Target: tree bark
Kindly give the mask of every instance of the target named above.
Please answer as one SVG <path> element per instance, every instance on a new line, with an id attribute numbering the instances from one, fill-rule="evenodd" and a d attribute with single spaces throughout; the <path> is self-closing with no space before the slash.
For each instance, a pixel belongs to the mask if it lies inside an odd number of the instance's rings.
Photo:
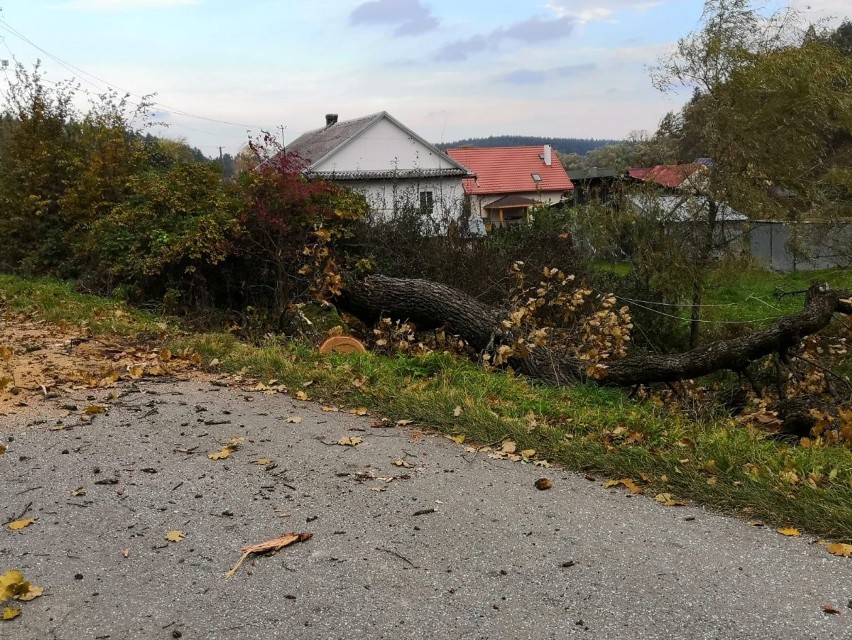
<path id="1" fill-rule="evenodd" d="M 830 290 L 827 285 L 813 285 L 807 293 L 803 311 L 781 318 L 769 327 L 746 336 L 717 342 L 682 353 L 669 355 L 643 354 L 606 362 L 605 376 L 594 381 L 602 385 L 625 386 L 692 379 L 720 370 L 743 371 L 753 361 L 773 353 L 783 353 L 798 344 L 802 338 L 827 326 L 836 312 L 852 315 L 852 293 Z M 350 280 L 337 305 L 365 321 L 372 322 L 383 316 L 410 321 L 422 329 L 446 326 L 478 351 L 513 342 L 515 337 L 500 326 L 506 312 L 482 303 L 462 292 L 444 285 L 424 280 L 390 278 L 385 276 L 370 276 L 360 281 Z M 532 349 L 527 357 L 515 359 L 512 364 L 525 374 L 552 384 L 561 385 L 587 378 L 586 369 L 588 362 L 566 356 L 560 350 L 538 347 Z"/>

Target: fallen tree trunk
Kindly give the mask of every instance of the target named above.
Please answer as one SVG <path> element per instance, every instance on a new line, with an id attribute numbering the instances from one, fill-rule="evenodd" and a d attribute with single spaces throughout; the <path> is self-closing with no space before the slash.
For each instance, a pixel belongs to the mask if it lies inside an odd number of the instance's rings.
<path id="1" fill-rule="evenodd" d="M 808 290 L 803 311 L 781 318 L 769 327 L 746 336 L 717 342 L 682 353 L 667 355 L 643 354 L 606 362 L 605 374 L 595 380 L 604 385 L 625 386 L 692 379 L 720 370 L 744 371 L 752 361 L 773 353 L 784 354 L 805 336 L 815 333 L 829 324 L 835 312 L 852 314 L 852 293 L 831 290 L 827 285 L 814 285 Z M 513 344 L 515 336 L 500 327 L 506 312 L 486 305 L 458 290 L 431 281 L 371 276 L 362 280 L 350 281 L 338 302 L 341 308 L 370 323 L 383 316 L 401 320 L 409 320 L 422 329 L 446 326 L 479 352 L 504 344 Z M 558 385 L 587 378 L 588 362 L 566 355 L 562 349 L 534 347 L 525 358 L 516 358 L 512 363 L 526 375 Z"/>

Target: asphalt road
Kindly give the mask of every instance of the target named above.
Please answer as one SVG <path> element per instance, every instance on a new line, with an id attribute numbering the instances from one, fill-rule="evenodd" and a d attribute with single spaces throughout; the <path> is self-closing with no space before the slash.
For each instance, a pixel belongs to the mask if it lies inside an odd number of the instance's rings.
<path id="1" fill-rule="evenodd" d="M 561 470 L 475 456 L 445 438 L 411 426 L 371 427 L 377 418 L 330 412 L 283 394 L 268 395 L 196 382 L 138 384 L 89 424 L 79 421 L 80 410 L 92 399 L 71 399 L 79 408 L 58 430 L 53 419 L 28 423 L 0 416 L 0 439 L 8 449 L 0 458 L 0 523 L 23 517 L 37 519 L 22 531 L 0 530 L 0 573 L 15 568 L 46 591 L 42 597 L 20 604 L 22 615 L 0 625 L 0 639 L 38 639 L 465 638 L 538 638 L 852 639 L 852 561 L 829 555 L 811 540 L 786 538 L 771 530 L 690 507 L 670 508 Z M 231 579 L 224 578 L 244 547 L 292 532 L 311 532 L 314 537 L 270 555 L 250 557 Z M 246 439 L 227 459 L 212 460 L 207 456 L 235 437 Z M 544 475 L 553 481 L 552 490 L 536 491 L 533 482 Z M 364 439 L 357 447 L 336 444 L 346 436 Z M 170 530 L 186 533 L 179 543 L 165 539 Z M 825 614 L 822 605 L 835 606 L 841 614 Z"/>

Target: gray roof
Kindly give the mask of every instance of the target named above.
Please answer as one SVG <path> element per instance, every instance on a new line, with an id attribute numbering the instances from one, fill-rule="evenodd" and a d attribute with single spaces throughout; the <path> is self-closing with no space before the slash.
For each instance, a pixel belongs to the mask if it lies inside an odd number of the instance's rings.
<path id="1" fill-rule="evenodd" d="M 386 112 L 380 112 L 356 119 L 340 122 L 304 133 L 295 140 L 286 146 L 287 153 L 296 153 L 309 163 L 308 171 L 331 153 L 344 146 L 358 135 L 380 120 Z"/>
<path id="2" fill-rule="evenodd" d="M 305 173 L 321 177 L 340 179 L 372 179 L 402 177 L 453 176 L 474 177 L 473 173 L 384 111 L 355 119 L 342 121 L 304 133 L 286 147 L 286 153 L 296 153 L 309 163 Z M 443 157 L 453 168 L 438 170 L 400 171 L 388 171 L 312 172 L 313 168 L 321 163 L 328 157 L 347 145 L 382 119 L 387 119 L 413 138 L 426 146 L 437 155 Z"/>
<path id="3" fill-rule="evenodd" d="M 380 180 L 412 178 L 449 177 L 455 176 L 464 177 L 471 177 L 467 169 L 455 168 L 446 168 L 444 169 L 387 170 L 337 171 L 308 171 L 312 177 L 334 180 Z"/>

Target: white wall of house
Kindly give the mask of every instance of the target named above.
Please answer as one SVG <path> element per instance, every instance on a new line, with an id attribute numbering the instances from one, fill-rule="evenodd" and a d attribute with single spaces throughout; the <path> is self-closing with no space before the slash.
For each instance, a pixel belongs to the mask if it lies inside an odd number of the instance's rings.
<path id="1" fill-rule="evenodd" d="M 436 154 L 420 141 L 409 135 L 387 119 L 382 119 L 357 137 L 350 143 L 325 161 L 312 167 L 312 171 L 321 172 L 374 171 L 429 169 L 447 169 L 456 167 L 446 157 Z"/>
<path id="2" fill-rule="evenodd" d="M 420 210 L 421 204 L 431 203 L 431 210 L 427 212 L 439 229 L 445 230 L 451 220 L 457 220 L 461 214 L 464 194 L 460 177 L 431 178 L 384 180 L 353 180 L 341 181 L 342 184 L 364 195 L 373 215 L 380 220 L 388 220 L 401 208 L 409 207 Z"/>

